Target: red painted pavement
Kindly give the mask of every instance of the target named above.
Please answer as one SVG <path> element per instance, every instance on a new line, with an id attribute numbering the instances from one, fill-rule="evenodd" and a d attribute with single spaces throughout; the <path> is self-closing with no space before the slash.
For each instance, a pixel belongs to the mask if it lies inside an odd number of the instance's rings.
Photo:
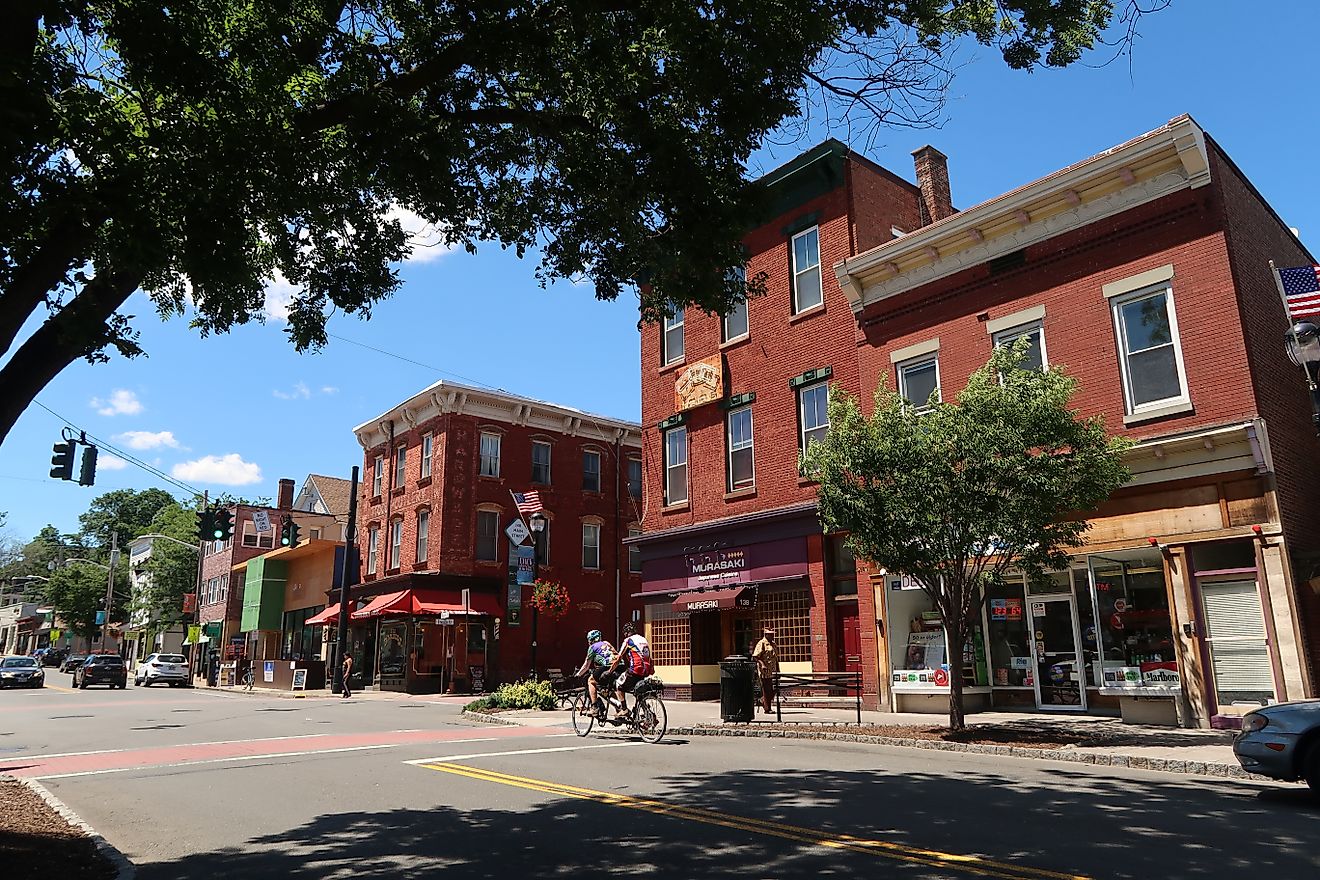
<path id="1" fill-rule="evenodd" d="M 310 753 L 367 746 L 389 746 L 493 738 L 544 737 L 563 731 L 529 728 L 492 728 L 457 730 L 428 730 L 404 732 L 378 732 L 314 735 L 295 738 L 272 738 L 209 744 L 189 744 L 49 758 L 10 756 L 0 759 L 0 772 L 26 777 L 43 777 L 66 774 L 180 765 L 234 758 Z"/>

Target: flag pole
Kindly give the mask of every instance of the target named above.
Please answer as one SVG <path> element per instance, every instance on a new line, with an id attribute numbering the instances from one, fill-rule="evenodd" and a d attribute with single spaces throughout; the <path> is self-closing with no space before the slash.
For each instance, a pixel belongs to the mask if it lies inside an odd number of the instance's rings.
<path id="1" fill-rule="evenodd" d="M 1269 260 L 1268 263 L 1280 297 L 1283 308 L 1286 324 L 1291 327 L 1292 321 L 1291 314 L 1280 274 L 1273 260 Z"/>

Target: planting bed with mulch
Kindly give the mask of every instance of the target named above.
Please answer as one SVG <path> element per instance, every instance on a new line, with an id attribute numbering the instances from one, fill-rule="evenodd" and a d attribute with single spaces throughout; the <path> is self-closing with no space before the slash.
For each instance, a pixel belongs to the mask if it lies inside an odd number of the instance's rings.
<path id="1" fill-rule="evenodd" d="M 778 725 L 750 724 L 745 727 L 750 730 L 775 730 L 808 733 L 833 733 L 883 737 L 896 739 L 939 740 L 968 744 L 989 745 L 1005 745 L 1023 748 L 1048 749 L 1060 749 L 1072 745 L 1099 745 L 1103 743 L 1086 736 L 1053 729 L 1026 729 L 984 725 L 973 727 L 954 733 L 943 727 L 927 727 L 903 725 L 833 725 L 821 724 L 799 725 Z"/>
<path id="2" fill-rule="evenodd" d="M 71 825 L 31 789 L 14 780 L 0 780 L 0 848 L 0 874 L 7 878 L 58 878 L 62 880 L 109 880 L 117 875 L 117 869 L 99 854 L 92 839 Z"/>

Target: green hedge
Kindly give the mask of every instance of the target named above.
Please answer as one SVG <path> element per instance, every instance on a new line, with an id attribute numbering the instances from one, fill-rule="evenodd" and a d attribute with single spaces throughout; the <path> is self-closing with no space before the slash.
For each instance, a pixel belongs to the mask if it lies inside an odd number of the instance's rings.
<path id="1" fill-rule="evenodd" d="M 556 708 L 557 700 L 552 683 L 547 680 L 535 681 L 528 679 L 511 684 L 502 685 L 491 695 L 476 700 L 464 706 L 466 711 L 489 711 L 495 709 L 529 709 L 550 710 Z"/>

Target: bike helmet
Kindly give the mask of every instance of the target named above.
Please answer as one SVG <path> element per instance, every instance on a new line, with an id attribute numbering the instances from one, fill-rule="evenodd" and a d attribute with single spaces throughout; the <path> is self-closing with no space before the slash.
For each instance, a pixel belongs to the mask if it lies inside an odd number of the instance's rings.
<path id="1" fill-rule="evenodd" d="M 587 633 L 587 641 L 593 643 L 602 640 L 602 633 L 597 629 L 593 629 Z"/>

